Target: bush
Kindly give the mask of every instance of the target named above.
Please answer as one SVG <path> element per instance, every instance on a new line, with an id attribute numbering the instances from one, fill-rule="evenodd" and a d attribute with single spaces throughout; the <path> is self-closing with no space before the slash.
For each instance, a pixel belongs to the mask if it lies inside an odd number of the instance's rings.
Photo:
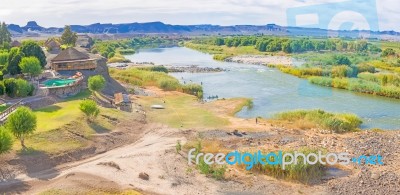
<path id="1" fill-rule="evenodd" d="M 343 77 L 351 77 L 353 72 L 353 69 L 345 65 L 340 65 L 342 66 L 336 66 L 332 67 L 331 74 L 331 75 L 333 78 L 338 77 L 342 78 Z"/>
<path id="2" fill-rule="evenodd" d="M 17 93 L 18 90 L 17 87 L 16 79 L 12 78 L 4 80 L 5 92 L 9 97 L 15 97 Z"/>
<path id="3" fill-rule="evenodd" d="M 367 64 L 360 64 L 356 66 L 357 73 L 361 73 L 365 72 L 374 73 L 376 72 L 375 67 Z"/>
<path id="4" fill-rule="evenodd" d="M 204 96 L 203 95 L 203 91 L 201 86 L 196 84 L 192 84 L 184 85 L 180 84 L 178 80 L 175 78 L 162 71 L 166 67 L 162 68 L 151 68 L 148 67 L 144 68 L 132 68 L 124 70 L 114 69 L 110 69 L 110 73 L 112 77 L 120 81 L 128 83 L 133 85 L 144 86 L 155 86 L 160 88 L 164 90 L 170 91 L 174 90 L 179 91 L 200 97 Z"/>
<path id="5" fill-rule="evenodd" d="M 201 85 L 195 84 L 187 84 L 182 86 L 182 92 L 189 94 L 194 95 L 201 99 L 202 97 L 203 99 L 203 90 Z"/>
<path id="6" fill-rule="evenodd" d="M 12 135 L 9 133 L 7 129 L 6 130 L 3 126 L 1 127 L 0 128 L 0 154 L 2 154 L 8 152 L 10 150 L 11 150 L 13 143 Z"/>
<path id="7" fill-rule="evenodd" d="M 6 65 L 8 63 L 8 59 L 9 55 L 8 52 L 1 52 L 0 55 L 0 65 Z"/>
<path id="8" fill-rule="evenodd" d="M 16 79 L 17 92 L 16 95 L 18 97 L 24 97 L 28 96 L 28 95 L 33 93 L 34 88 L 33 87 L 30 83 L 25 80 L 21 79 Z"/>
<path id="9" fill-rule="evenodd" d="M 88 82 L 88 86 L 91 91 L 100 91 L 104 89 L 106 82 L 106 81 L 104 77 L 100 75 L 95 75 L 97 76 L 93 76 L 89 77 Z"/>
<path id="10" fill-rule="evenodd" d="M 298 158 L 298 162 L 296 165 L 295 163 L 285 166 L 285 170 L 282 169 L 281 165 L 272 165 L 268 164 L 264 165 L 257 163 L 252 170 L 264 173 L 270 176 L 281 179 L 285 179 L 294 180 L 305 183 L 309 183 L 310 181 L 322 178 L 325 174 L 326 167 L 318 161 L 315 165 L 305 164 L 303 158 Z M 302 153 L 306 156 L 311 153 L 319 154 L 317 149 L 304 148 L 300 149 L 296 151 Z M 294 154 L 295 151 L 289 150 L 284 152 L 281 154 L 289 153 Z M 275 161 L 272 156 L 270 161 Z"/>
<path id="11" fill-rule="evenodd" d="M 213 59 L 219 61 L 223 61 L 228 58 L 231 57 L 232 57 L 232 55 L 224 54 L 215 54 L 213 57 Z"/>
<path id="12" fill-rule="evenodd" d="M 328 87 L 332 87 L 333 85 L 333 79 L 328 77 L 309 77 L 308 79 L 310 83 L 319 85 Z"/>
<path id="13" fill-rule="evenodd" d="M 0 82 L 0 96 L 4 95 L 5 93 L 5 87 L 4 82 Z"/>
<path id="14" fill-rule="evenodd" d="M 157 82 L 159 87 L 164 90 L 169 91 L 177 90 L 178 89 L 180 85 L 178 81 L 177 80 L 169 79 L 162 79 Z"/>
<path id="15" fill-rule="evenodd" d="M 90 121 L 91 121 L 97 117 L 100 112 L 100 111 L 98 107 L 96 102 L 92 100 L 83 100 L 80 104 L 80 110 L 86 115 L 89 120 Z"/>
<path id="16" fill-rule="evenodd" d="M 355 130 L 362 124 L 362 120 L 357 116 L 353 114 L 337 114 L 326 112 L 322 110 L 297 110 L 293 111 L 283 112 L 275 115 L 275 118 L 281 120 L 292 121 L 305 120 L 323 128 L 326 128 L 332 131 L 337 133 L 341 133 Z"/>

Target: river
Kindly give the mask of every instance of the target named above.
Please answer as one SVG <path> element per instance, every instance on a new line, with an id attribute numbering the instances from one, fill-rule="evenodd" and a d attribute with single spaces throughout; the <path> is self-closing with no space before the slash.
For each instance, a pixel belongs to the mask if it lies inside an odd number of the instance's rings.
<path id="1" fill-rule="evenodd" d="M 373 128 L 378 128 L 396 130 L 400 130 L 400 100 L 355 93 L 349 91 L 318 86 L 310 84 L 306 79 L 302 79 L 283 73 L 276 69 L 258 65 L 242 64 L 237 63 L 221 62 L 213 60 L 211 55 L 202 53 L 197 51 L 182 47 L 176 47 L 172 48 L 167 48 L 149 49 L 141 50 L 135 54 L 125 56 L 133 62 L 153 62 L 158 65 L 173 65 L 177 66 L 188 65 L 196 65 L 204 67 L 219 67 L 227 70 L 226 72 L 210 73 L 172 73 L 171 75 L 186 83 L 194 82 L 203 84 L 204 94 L 205 99 L 210 96 L 217 96 L 220 98 L 243 97 L 248 97 L 253 99 L 254 105 L 253 109 L 244 109 L 236 115 L 239 117 L 248 118 L 253 118 L 258 116 L 265 117 L 270 117 L 279 112 L 297 109 L 321 109 L 332 112 L 344 112 L 355 113 L 363 119 L 363 123 L 362 128 L 366 129 Z"/>

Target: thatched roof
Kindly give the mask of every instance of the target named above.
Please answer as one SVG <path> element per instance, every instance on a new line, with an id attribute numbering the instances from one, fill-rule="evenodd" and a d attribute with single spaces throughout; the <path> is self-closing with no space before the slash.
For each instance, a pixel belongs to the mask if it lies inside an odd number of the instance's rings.
<path id="1" fill-rule="evenodd" d="M 22 45 L 19 41 L 15 40 L 11 43 L 11 47 L 20 47 Z"/>
<path id="2" fill-rule="evenodd" d="M 87 54 L 80 52 L 74 48 L 70 47 L 60 52 L 56 57 L 51 60 L 53 62 L 64 61 L 68 61 L 83 60 L 90 59 L 90 58 Z"/>
<path id="3" fill-rule="evenodd" d="M 59 42 L 53 39 L 51 39 L 47 40 L 44 44 L 47 48 L 53 48 L 58 47 L 58 49 L 61 45 Z"/>

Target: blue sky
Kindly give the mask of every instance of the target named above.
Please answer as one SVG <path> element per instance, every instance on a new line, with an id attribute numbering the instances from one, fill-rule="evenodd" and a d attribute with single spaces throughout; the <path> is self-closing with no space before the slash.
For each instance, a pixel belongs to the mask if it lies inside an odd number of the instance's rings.
<path id="1" fill-rule="evenodd" d="M 287 25 L 288 21 L 288 10 L 299 9 L 307 10 L 307 6 L 319 5 L 318 11 L 322 13 L 331 10 L 336 10 L 337 14 L 334 20 L 329 24 L 321 24 L 330 28 L 342 28 L 345 20 L 350 20 L 354 23 L 353 28 L 369 28 L 365 23 L 369 21 L 371 13 L 377 12 L 377 19 L 374 13 L 372 17 L 376 20 L 379 25 L 379 30 L 393 30 L 400 31 L 400 25 L 397 24 L 400 17 L 400 3 L 395 0 L 376 0 L 376 6 L 370 3 L 361 3 L 366 0 L 352 0 L 353 4 L 344 4 L 340 5 L 334 3 L 347 1 L 340 0 L 220 0 L 111 0 L 17 0 L 1 0 L 0 13 L 0 21 L 4 21 L 21 25 L 25 25 L 28 20 L 36 20 L 41 25 L 47 27 L 53 26 L 60 27 L 67 24 L 117 23 L 145 22 L 160 21 L 170 24 L 213 24 L 224 25 L 247 24 L 263 25 L 270 23 L 275 23 L 281 25 Z M 302 24 L 311 24 L 317 20 L 314 16 L 310 15 L 303 15 L 306 17 L 299 17 Z M 350 10 L 357 6 L 357 10 Z"/>

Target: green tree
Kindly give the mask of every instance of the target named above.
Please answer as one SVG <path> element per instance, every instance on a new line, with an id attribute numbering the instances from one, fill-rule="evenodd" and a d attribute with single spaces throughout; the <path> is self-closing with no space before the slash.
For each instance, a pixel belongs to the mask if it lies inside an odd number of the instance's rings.
<path id="1" fill-rule="evenodd" d="M 4 95 L 5 93 L 5 87 L 4 82 L 0 82 L 0 96 Z"/>
<path id="2" fill-rule="evenodd" d="M 8 30 L 7 25 L 3 22 L 0 26 L 0 45 L 3 46 L 4 44 L 8 44 L 8 46 L 10 42 L 11 44 L 11 34 Z"/>
<path id="3" fill-rule="evenodd" d="M 4 80 L 5 92 L 9 97 L 15 97 L 17 93 L 17 86 L 16 79 L 12 78 L 9 78 Z"/>
<path id="4" fill-rule="evenodd" d="M 46 64 L 46 58 L 45 54 L 39 44 L 36 42 L 29 40 L 30 41 L 25 41 L 22 43 L 21 50 L 25 57 L 29 57 L 31 56 L 36 57 L 40 62 L 40 64 L 43 68 Z"/>
<path id="5" fill-rule="evenodd" d="M 19 48 L 12 48 L 9 53 L 8 61 L 7 66 L 7 68 L 6 68 L 9 74 L 10 73 L 12 75 L 20 74 L 21 72 L 21 68 L 20 70 L 19 64 L 22 59 L 24 56 L 24 55 L 20 50 Z"/>
<path id="6" fill-rule="evenodd" d="M 381 55 L 382 57 L 393 56 L 396 54 L 395 50 L 391 48 L 386 48 L 382 53 Z"/>
<path id="7" fill-rule="evenodd" d="M 100 112 L 100 111 L 95 101 L 91 100 L 83 100 L 80 104 L 80 110 L 88 117 L 89 121 L 91 121 L 95 118 L 97 117 Z"/>
<path id="8" fill-rule="evenodd" d="M 349 65 L 347 66 L 351 65 L 351 62 L 349 58 L 343 55 L 338 55 L 334 57 L 335 61 L 335 65 Z"/>
<path id="9" fill-rule="evenodd" d="M 64 31 L 61 37 L 61 40 L 63 44 L 70 46 L 75 46 L 77 39 L 77 34 L 74 32 L 72 32 L 71 27 L 68 25 L 66 25 L 64 29 Z"/>
<path id="10" fill-rule="evenodd" d="M 8 61 L 9 53 L 7 52 L 1 52 L 0 55 L 0 65 L 7 65 Z"/>
<path id="11" fill-rule="evenodd" d="M 24 57 L 19 64 L 20 70 L 21 68 L 22 73 L 28 74 L 30 77 L 34 77 L 38 76 L 42 72 L 42 68 L 40 64 L 40 61 L 35 57 Z"/>
<path id="12" fill-rule="evenodd" d="M 88 86 L 91 91 L 94 91 L 98 92 L 104 89 L 106 81 L 103 76 L 99 75 L 95 75 L 97 76 L 93 76 L 89 77 L 88 82 Z"/>
<path id="13" fill-rule="evenodd" d="M 31 134 L 36 130 L 37 126 L 37 118 L 30 108 L 22 106 L 22 107 L 17 108 L 15 112 L 14 112 L 7 118 L 6 127 L 6 128 L 10 130 L 16 138 L 20 140 L 21 144 L 21 146 L 25 149 L 26 147 L 24 143 L 25 138 L 26 136 Z"/>

